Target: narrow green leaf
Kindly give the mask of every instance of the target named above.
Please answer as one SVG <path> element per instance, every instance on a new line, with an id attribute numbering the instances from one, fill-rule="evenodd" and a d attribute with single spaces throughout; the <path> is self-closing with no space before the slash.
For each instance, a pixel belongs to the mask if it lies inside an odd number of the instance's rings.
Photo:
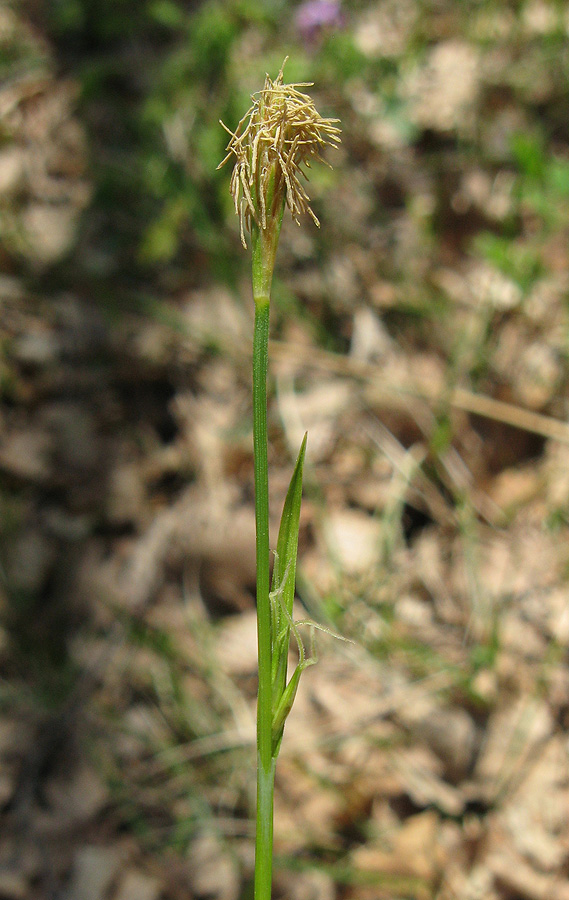
<path id="1" fill-rule="evenodd" d="M 272 708 L 273 712 L 277 708 L 281 698 L 286 679 L 288 664 L 289 632 L 284 632 L 276 639 L 273 650 L 272 681 Z"/>
<path id="2" fill-rule="evenodd" d="M 302 493 L 302 479 L 307 437 L 305 433 L 286 496 L 281 518 L 273 573 L 271 597 L 272 601 L 272 612 L 273 678 L 279 677 L 280 685 L 275 685 L 277 699 L 281 696 L 286 676 L 286 665 L 283 672 L 283 666 L 279 664 L 279 658 L 283 653 L 287 654 L 294 598 L 300 512 Z"/>
<path id="3" fill-rule="evenodd" d="M 284 689 L 279 703 L 273 715 L 272 729 L 273 751 L 273 756 L 277 757 L 283 734 L 285 721 L 292 708 L 297 691 L 300 679 L 304 666 L 298 664 L 289 682 Z"/>

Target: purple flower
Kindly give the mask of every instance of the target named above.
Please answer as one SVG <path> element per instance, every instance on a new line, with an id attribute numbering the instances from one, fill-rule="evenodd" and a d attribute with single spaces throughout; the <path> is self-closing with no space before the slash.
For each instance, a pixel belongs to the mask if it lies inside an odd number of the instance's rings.
<path id="1" fill-rule="evenodd" d="M 298 7 L 295 18 L 296 26 L 306 44 L 314 45 L 322 35 L 326 31 L 344 27 L 345 23 L 345 18 L 341 10 L 339 0 L 308 0 Z"/>

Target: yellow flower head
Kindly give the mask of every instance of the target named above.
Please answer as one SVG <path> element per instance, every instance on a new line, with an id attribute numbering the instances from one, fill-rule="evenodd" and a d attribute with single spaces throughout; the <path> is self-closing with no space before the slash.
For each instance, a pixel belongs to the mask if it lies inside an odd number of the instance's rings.
<path id="1" fill-rule="evenodd" d="M 311 97 L 298 89 L 310 87 L 311 83 L 283 84 L 283 70 L 286 58 L 274 82 L 267 74 L 263 90 L 252 96 L 253 105 L 239 123 L 234 133 L 221 122 L 231 137 L 226 149 L 228 153 L 218 168 L 234 156 L 235 160 L 230 187 L 239 219 L 242 244 L 246 247 L 245 228 L 251 230 L 253 221 L 260 230 L 265 230 L 278 220 L 279 227 L 285 200 L 294 219 L 298 224 L 300 214 L 307 212 L 318 227 L 319 222 L 309 205 L 309 197 L 299 177 L 306 176 L 302 166 L 310 167 L 310 159 L 322 160 L 320 152 L 327 144 L 334 146 L 340 141 L 340 129 L 335 125 L 339 120 L 322 117 L 317 111 Z"/>

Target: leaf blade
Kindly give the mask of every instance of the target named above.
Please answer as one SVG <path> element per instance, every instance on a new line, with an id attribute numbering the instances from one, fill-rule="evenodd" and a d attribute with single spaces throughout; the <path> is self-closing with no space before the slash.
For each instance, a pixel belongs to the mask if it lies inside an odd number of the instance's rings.
<path id="1" fill-rule="evenodd" d="M 305 433 L 291 478 L 283 507 L 279 531 L 272 583 L 273 613 L 273 632 L 272 636 L 273 654 L 273 677 L 275 681 L 273 696 L 278 704 L 286 683 L 286 659 L 288 648 L 295 590 L 297 556 L 302 490 L 303 470 L 307 438 Z"/>

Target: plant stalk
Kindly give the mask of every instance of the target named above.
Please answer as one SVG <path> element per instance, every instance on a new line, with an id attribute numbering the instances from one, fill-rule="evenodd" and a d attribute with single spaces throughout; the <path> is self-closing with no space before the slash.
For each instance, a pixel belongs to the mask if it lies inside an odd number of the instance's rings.
<path id="1" fill-rule="evenodd" d="M 273 802 L 275 761 L 272 752 L 272 685 L 270 583 L 268 476 L 267 395 L 268 338 L 269 334 L 269 296 L 256 295 L 253 349 L 253 438 L 254 462 L 256 538 L 256 580 L 258 643 L 257 765 L 257 792 L 255 878 L 254 900 L 271 900 L 273 837 Z"/>
<path id="2" fill-rule="evenodd" d="M 288 644 L 293 603 L 304 455 L 306 438 L 302 445 L 287 494 L 279 531 L 278 551 L 283 569 L 275 568 L 275 597 L 282 602 L 287 622 L 279 626 L 280 615 L 276 599 L 274 616 L 271 610 L 270 573 L 267 417 L 267 378 L 270 292 L 284 208 L 287 204 L 295 221 L 305 212 L 319 225 L 300 180 L 313 159 L 321 159 L 321 150 L 327 145 L 336 146 L 340 139 L 336 120 L 321 117 L 309 96 L 298 90 L 305 84 L 284 85 L 282 68 L 274 81 L 267 75 L 264 88 L 252 96 L 253 104 L 234 132 L 221 123 L 230 136 L 226 156 L 219 166 L 234 157 L 231 191 L 239 218 L 241 239 L 246 249 L 245 229 L 250 229 L 252 249 L 252 281 L 255 310 L 253 353 L 253 428 L 255 495 L 258 651 L 257 760 L 257 815 L 256 819 L 255 900 L 271 900 L 274 777 L 277 756 L 285 720 L 293 701 L 301 671 L 307 664 L 299 637 L 300 661 L 290 683 L 286 684 Z"/>

